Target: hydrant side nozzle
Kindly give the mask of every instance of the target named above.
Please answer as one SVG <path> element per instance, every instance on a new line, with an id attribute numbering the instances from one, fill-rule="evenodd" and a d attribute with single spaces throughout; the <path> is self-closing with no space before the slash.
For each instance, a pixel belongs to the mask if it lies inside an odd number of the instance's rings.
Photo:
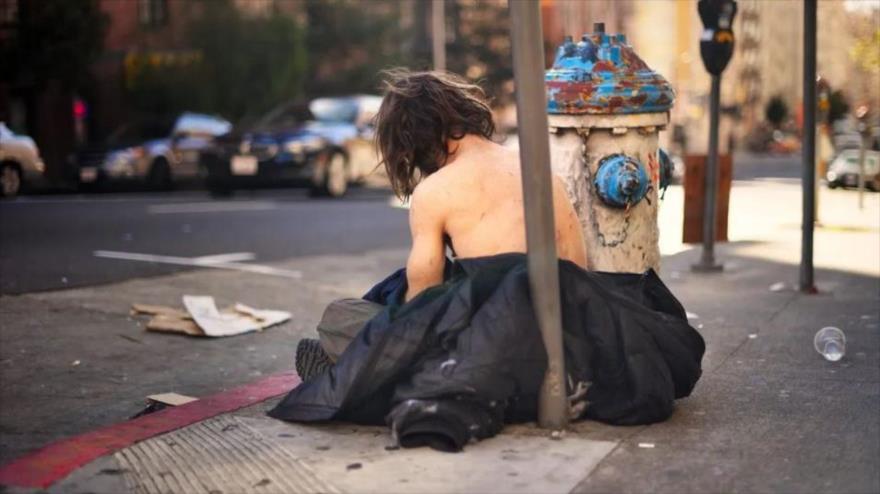
<path id="1" fill-rule="evenodd" d="M 644 198 L 648 191 L 649 179 L 644 167 L 634 158 L 621 154 L 612 154 L 601 159 L 593 184 L 599 197 L 606 205 L 616 208 L 627 208 L 636 204 Z"/>

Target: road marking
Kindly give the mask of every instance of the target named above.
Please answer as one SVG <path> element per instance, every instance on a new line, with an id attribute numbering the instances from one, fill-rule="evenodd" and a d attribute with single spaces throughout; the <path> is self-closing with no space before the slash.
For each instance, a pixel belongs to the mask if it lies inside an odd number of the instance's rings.
<path id="1" fill-rule="evenodd" d="M 255 264 L 246 264 L 240 261 L 252 260 L 256 258 L 253 253 L 245 252 L 193 257 L 168 256 L 117 251 L 95 250 L 92 255 L 101 258 L 167 264 L 198 267 L 225 269 L 297 279 L 303 278 L 300 271 L 290 270 Z"/>
<path id="2" fill-rule="evenodd" d="M 192 259 L 197 263 L 210 264 L 224 263 L 233 262 L 250 261 L 256 258 L 255 254 L 250 252 L 242 252 L 238 253 L 234 253 L 203 256 Z"/>
<path id="3" fill-rule="evenodd" d="M 178 203 L 151 205 L 147 207 L 148 214 L 181 214 L 204 213 L 234 212 L 247 211 L 265 211 L 277 209 L 277 204 L 272 201 L 228 201 L 224 202 L 210 202 Z"/>

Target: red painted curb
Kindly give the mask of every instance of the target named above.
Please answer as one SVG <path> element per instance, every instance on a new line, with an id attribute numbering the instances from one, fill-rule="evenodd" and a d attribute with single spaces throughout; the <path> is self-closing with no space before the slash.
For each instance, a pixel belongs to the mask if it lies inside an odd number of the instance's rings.
<path id="1" fill-rule="evenodd" d="M 301 382 L 294 372 L 289 371 L 269 376 L 264 379 L 179 406 L 170 408 L 128 421 L 103 427 L 94 431 L 58 441 L 0 467 L 0 485 L 39 488 L 45 488 L 82 466 L 104 455 L 109 454 L 138 442 L 212 417 L 248 406 L 285 393 Z"/>

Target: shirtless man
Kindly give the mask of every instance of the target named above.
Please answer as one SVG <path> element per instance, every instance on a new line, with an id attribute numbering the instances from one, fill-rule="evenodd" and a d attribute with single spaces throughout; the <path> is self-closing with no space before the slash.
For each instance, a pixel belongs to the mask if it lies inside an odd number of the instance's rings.
<path id="1" fill-rule="evenodd" d="M 377 120 L 377 143 L 394 190 L 400 197 L 410 197 L 410 224 L 413 245 L 407 264 L 407 302 L 426 289 L 442 283 L 446 243 L 460 258 L 480 257 L 512 252 L 526 253 L 526 243 L 521 174 L 518 153 L 507 149 L 490 140 L 495 130 L 491 113 L 481 89 L 450 73 L 393 71 L 386 83 L 386 93 Z M 554 176 L 553 191 L 557 255 L 586 269 L 585 243 L 577 216 L 560 180 Z"/>

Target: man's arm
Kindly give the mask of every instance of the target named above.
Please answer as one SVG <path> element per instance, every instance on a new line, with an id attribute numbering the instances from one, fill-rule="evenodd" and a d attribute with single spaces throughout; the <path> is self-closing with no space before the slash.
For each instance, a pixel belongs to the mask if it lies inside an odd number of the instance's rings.
<path id="1" fill-rule="evenodd" d="M 430 195 L 429 190 L 424 187 L 420 187 L 412 195 L 410 205 L 410 226 L 412 238 L 412 249 L 407 264 L 407 277 L 408 287 L 405 299 L 409 301 L 426 289 L 442 283 L 445 264 L 445 251 L 443 241 L 443 219 Z"/>

